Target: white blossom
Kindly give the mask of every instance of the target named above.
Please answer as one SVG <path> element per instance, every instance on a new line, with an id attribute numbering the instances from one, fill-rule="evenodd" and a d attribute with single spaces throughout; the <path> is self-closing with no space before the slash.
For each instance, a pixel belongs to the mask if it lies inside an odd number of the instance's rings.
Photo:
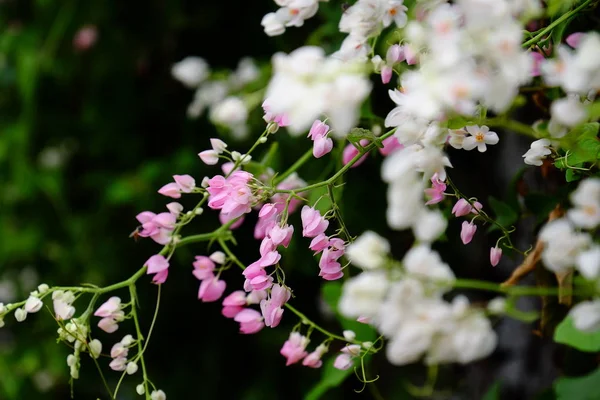
<path id="1" fill-rule="evenodd" d="M 172 76 L 189 88 L 196 88 L 207 78 L 210 72 L 208 65 L 204 59 L 200 57 L 187 57 L 174 65 L 173 64 L 171 71 Z"/>
<path id="2" fill-rule="evenodd" d="M 338 306 L 340 313 L 348 317 L 355 318 L 361 316 L 370 317 L 376 315 L 385 296 L 389 285 L 388 279 L 383 271 L 366 271 L 348 280 L 344 284 Z"/>
<path id="3" fill-rule="evenodd" d="M 570 199 L 574 206 L 567 214 L 568 218 L 575 226 L 587 229 L 592 229 L 596 227 L 600 224 L 600 178 L 589 178 L 582 181 L 577 188 L 571 195 Z"/>
<path id="4" fill-rule="evenodd" d="M 572 317 L 575 328 L 584 332 L 594 332 L 600 329 L 600 299 L 596 299 L 592 301 L 585 301 L 578 304 L 572 308 L 569 314 Z"/>
<path id="5" fill-rule="evenodd" d="M 375 269 L 383 266 L 387 259 L 390 248 L 390 244 L 386 239 L 371 231 L 366 231 L 353 242 L 347 246 L 345 254 L 347 255 L 351 263 L 359 267 L 366 269 Z"/>
<path id="6" fill-rule="evenodd" d="M 531 143 L 530 148 L 523 156 L 525 163 L 529 165 L 540 166 L 544 163 L 541 161 L 553 152 L 550 149 L 551 144 L 550 140 L 546 139 L 540 139 Z"/>

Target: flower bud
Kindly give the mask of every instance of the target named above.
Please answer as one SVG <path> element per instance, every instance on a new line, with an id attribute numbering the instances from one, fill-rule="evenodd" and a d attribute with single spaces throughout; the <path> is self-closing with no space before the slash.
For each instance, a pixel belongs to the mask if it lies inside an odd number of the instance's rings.
<path id="1" fill-rule="evenodd" d="M 129 362 L 126 367 L 126 371 L 128 375 L 132 375 L 136 373 L 138 369 L 138 365 L 134 362 Z"/>
<path id="2" fill-rule="evenodd" d="M 15 310 L 14 314 L 15 318 L 18 322 L 22 322 L 26 319 L 27 315 L 27 313 L 24 309 L 20 308 L 19 308 Z"/>
<path id="3" fill-rule="evenodd" d="M 38 286 L 38 291 L 41 295 L 49 290 L 49 286 L 47 284 L 43 283 Z"/>
<path id="4" fill-rule="evenodd" d="M 142 395 L 145 393 L 145 387 L 143 383 L 136 386 L 136 390 L 137 394 Z"/>
<path id="5" fill-rule="evenodd" d="M 98 339 L 94 339 L 89 343 L 90 355 L 92 358 L 96 359 L 100 356 L 102 349 L 102 344 Z"/>

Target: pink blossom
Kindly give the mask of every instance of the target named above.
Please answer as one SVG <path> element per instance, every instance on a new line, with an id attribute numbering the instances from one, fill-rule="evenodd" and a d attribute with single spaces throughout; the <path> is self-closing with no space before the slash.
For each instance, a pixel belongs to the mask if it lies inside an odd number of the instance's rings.
<path id="1" fill-rule="evenodd" d="M 203 280 L 200 286 L 198 294 L 198 299 L 204 302 L 212 302 L 218 300 L 223 294 L 226 288 L 226 281 L 220 280 L 216 277 L 212 277 Z"/>
<path id="2" fill-rule="evenodd" d="M 229 227 L 230 231 L 238 228 L 243 224 L 245 217 L 243 216 L 241 217 L 235 217 L 237 218 Z M 232 220 L 227 215 L 220 213 L 219 216 L 219 220 L 222 225 L 224 225 Z"/>
<path id="3" fill-rule="evenodd" d="M 452 210 L 452 215 L 453 213 L 456 217 L 460 217 L 466 215 L 467 215 L 471 212 L 472 208 L 472 206 L 465 199 L 461 198 L 455 204 Z"/>
<path id="4" fill-rule="evenodd" d="M 502 249 L 495 246 L 490 249 L 490 261 L 492 266 L 497 266 L 501 258 L 502 254 Z"/>
<path id="5" fill-rule="evenodd" d="M 213 165 L 217 164 L 219 160 L 219 156 L 217 152 L 214 150 L 205 150 L 197 154 L 203 162 L 208 165 Z"/>
<path id="6" fill-rule="evenodd" d="M 108 317 L 105 317 L 100 320 L 98 324 L 98 327 L 104 331 L 108 333 L 112 333 L 118 330 L 118 324 L 116 320 L 112 318 Z"/>
<path id="7" fill-rule="evenodd" d="M 359 154 L 359 150 L 354 144 L 350 143 L 344 148 L 342 156 L 342 161 L 345 166 L 351 161 Z M 367 154 L 364 155 L 352 165 L 352 168 L 356 167 L 363 163 L 367 159 Z M 359 143 L 363 147 L 368 145 L 369 141 L 366 139 L 362 139 Z"/>
<path id="8" fill-rule="evenodd" d="M 477 229 L 477 226 L 471 222 L 463 221 L 460 236 L 462 241 L 465 245 L 471 242 L 472 239 Z"/>
<path id="9" fill-rule="evenodd" d="M 404 45 L 406 46 L 403 46 L 404 50 L 405 59 L 408 65 L 413 65 L 417 63 L 418 63 L 418 57 L 419 53 L 415 51 L 409 46 Z"/>
<path id="10" fill-rule="evenodd" d="M 110 368 L 115 371 L 123 371 L 126 369 L 127 359 L 124 357 L 118 357 L 114 359 L 113 359 L 109 365 Z"/>
<path id="11" fill-rule="evenodd" d="M 399 44 L 396 44 L 389 47 L 386 54 L 386 63 L 392 65 L 398 63 L 399 63 L 405 60 L 405 55 L 404 46 L 400 46 Z"/>
<path id="12" fill-rule="evenodd" d="M 266 326 L 274 328 L 280 323 L 283 312 L 283 306 L 289 299 L 292 293 L 285 287 L 277 284 L 272 286 L 271 293 L 269 298 L 260 302 L 260 307 Z"/>
<path id="13" fill-rule="evenodd" d="M 248 304 L 259 304 L 262 300 L 267 298 L 267 294 L 266 290 L 253 290 L 248 294 L 246 299 Z"/>
<path id="14" fill-rule="evenodd" d="M 353 362 L 352 358 L 349 354 L 341 353 L 336 358 L 333 365 L 336 369 L 342 370 L 346 370 L 352 367 L 353 366 Z"/>
<path id="15" fill-rule="evenodd" d="M 542 75 L 541 74 L 541 65 L 545 58 L 542 54 L 538 52 L 533 51 L 529 53 L 532 60 L 532 65 L 531 69 L 530 76 L 534 77 Z"/>
<path id="16" fill-rule="evenodd" d="M 111 358 L 127 357 L 128 353 L 128 348 L 124 346 L 122 342 L 117 342 L 112 346 L 110 354 Z"/>
<path id="17" fill-rule="evenodd" d="M 80 28 L 75 35 L 73 39 L 73 46 L 75 50 L 80 51 L 84 51 L 90 49 L 96 43 L 98 36 L 98 31 L 95 25 L 85 25 Z"/>
<path id="18" fill-rule="evenodd" d="M 568 45 L 573 48 L 577 48 L 585 35 L 585 33 L 581 32 L 576 32 L 571 34 L 565 39 L 565 40 Z"/>
<path id="19" fill-rule="evenodd" d="M 249 280 L 248 285 L 251 289 L 252 290 L 266 290 L 270 288 L 272 286 L 273 282 L 273 277 L 265 274 L 263 275 L 259 275 Z"/>
<path id="20" fill-rule="evenodd" d="M 337 252 L 330 247 L 323 250 L 321 258 L 319 262 L 320 271 L 319 276 L 326 280 L 337 280 L 343 276 L 341 265 L 337 260 L 341 255 L 338 255 Z"/>
<path id="21" fill-rule="evenodd" d="M 155 284 L 162 284 L 167 280 L 168 274 L 168 269 L 161 271 L 154 275 L 152 282 Z"/>
<path id="22" fill-rule="evenodd" d="M 383 67 L 381 71 L 381 75 L 382 83 L 385 84 L 389 83 L 393 75 L 393 69 L 391 66 L 387 66 L 387 65 Z"/>
<path id="23" fill-rule="evenodd" d="M 444 192 L 446 189 L 446 185 L 443 181 L 438 178 L 438 173 L 436 173 L 431 177 L 432 187 L 424 190 L 425 194 L 431 199 L 424 204 L 428 205 L 435 204 L 441 202 L 444 198 Z"/>
<path id="24" fill-rule="evenodd" d="M 183 211 L 183 207 L 180 203 L 176 202 L 170 202 L 172 203 L 168 203 L 166 207 L 168 208 L 169 212 L 175 216 L 175 217 L 179 215 Z"/>
<path id="25" fill-rule="evenodd" d="M 263 239 L 270 230 L 276 225 L 279 212 L 276 207 L 274 203 L 268 203 L 264 204 L 259 212 L 258 220 L 254 230 L 254 235 L 255 239 Z"/>
<path id="26" fill-rule="evenodd" d="M 226 178 L 218 175 L 208 180 L 209 185 L 207 188 L 209 195 L 208 206 L 213 209 L 219 209 L 226 220 L 230 221 L 243 215 L 251 211 L 251 206 L 255 199 L 248 184 L 251 179 L 253 179 L 253 175 L 244 171 L 236 171 Z"/>
<path id="27" fill-rule="evenodd" d="M 329 238 L 323 233 L 322 233 L 314 237 L 309 246 L 309 249 L 318 253 L 329 246 Z"/>
<path id="28" fill-rule="evenodd" d="M 359 316 L 356 321 L 365 324 L 369 324 L 371 319 L 365 316 Z"/>
<path id="29" fill-rule="evenodd" d="M 262 107 L 265 113 L 263 119 L 268 123 L 273 122 L 278 127 L 284 127 L 289 125 L 289 120 L 286 114 L 282 114 L 276 115 L 270 112 L 270 108 L 268 102 L 268 98 L 263 102 Z"/>
<path id="30" fill-rule="evenodd" d="M 116 312 L 120 310 L 121 303 L 121 299 L 117 296 L 113 296 L 104 303 L 95 311 L 94 316 L 103 317 L 112 317 Z"/>
<path id="31" fill-rule="evenodd" d="M 318 368 L 322 366 L 322 362 L 321 357 L 326 353 L 328 349 L 326 345 L 320 344 L 313 352 L 307 355 L 304 359 L 302 363 L 305 366 L 312 368 Z"/>
<path id="32" fill-rule="evenodd" d="M 319 158 L 331 151 L 333 147 L 333 143 L 332 139 L 327 137 L 327 134 L 329 130 L 329 126 L 319 120 L 315 120 L 307 136 L 313 140 L 313 155 L 315 158 Z"/>
<path id="33" fill-rule="evenodd" d="M 246 308 L 240 312 L 234 317 L 234 321 L 240 323 L 240 332 L 244 334 L 252 334 L 260 331 L 264 326 L 262 314 L 257 311 L 250 308 Z"/>
<path id="34" fill-rule="evenodd" d="M 297 332 L 292 332 L 289 337 L 280 350 L 280 354 L 284 356 L 287 360 L 286 362 L 286 366 L 296 363 L 308 355 L 305 349 L 309 341 L 306 337 Z"/>
<path id="35" fill-rule="evenodd" d="M 194 269 L 192 273 L 197 279 L 202 280 L 207 279 L 214 276 L 214 272 L 213 272 L 216 267 L 215 263 L 208 257 L 204 256 L 196 256 L 193 265 Z"/>
<path id="36" fill-rule="evenodd" d="M 329 130 L 329 126 L 323 122 L 319 120 L 315 120 L 312 125 L 308 134 L 308 138 L 312 139 L 313 141 L 321 137 L 325 137 Z"/>
<path id="37" fill-rule="evenodd" d="M 181 196 L 180 190 L 178 185 L 174 182 L 172 182 L 165 185 L 158 190 L 158 193 L 168 197 L 175 198 L 180 198 Z"/>
<path id="38" fill-rule="evenodd" d="M 234 318 L 238 313 L 242 311 L 247 304 L 246 298 L 246 294 L 243 290 L 235 291 L 223 299 L 222 306 L 223 304 L 222 315 L 228 318 Z"/>
<path id="39" fill-rule="evenodd" d="M 379 148 L 379 152 L 384 156 L 387 156 L 398 150 L 400 150 L 404 148 L 404 146 L 399 142 L 397 137 L 395 136 L 390 136 L 382 141 L 383 147 Z"/>
<path id="40" fill-rule="evenodd" d="M 165 282 L 167 278 L 168 274 L 169 262 L 163 255 L 158 254 L 152 256 L 147 260 L 145 264 L 147 267 L 147 274 L 156 274 L 153 279 L 153 283 L 157 284 L 161 284 Z"/>
<path id="41" fill-rule="evenodd" d="M 275 224 L 268 233 L 268 237 L 272 240 L 274 246 L 282 245 L 287 248 L 291 240 L 294 231 L 294 227 L 290 225 L 281 226 L 277 224 Z"/>
<path id="42" fill-rule="evenodd" d="M 319 211 L 311 207 L 305 205 L 302 209 L 301 213 L 301 217 L 303 228 L 303 237 L 308 237 L 312 238 L 317 236 L 322 233 L 324 233 L 327 228 L 329 224 L 329 221 L 322 217 Z"/>
<path id="43" fill-rule="evenodd" d="M 142 224 L 141 229 L 136 232 L 141 237 L 151 237 L 156 242 L 160 244 L 166 244 L 170 242 L 172 232 L 176 224 L 176 216 L 172 213 L 163 213 L 157 214 L 149 211 L 145 211 L 138 214 L 135 218 Z"/>

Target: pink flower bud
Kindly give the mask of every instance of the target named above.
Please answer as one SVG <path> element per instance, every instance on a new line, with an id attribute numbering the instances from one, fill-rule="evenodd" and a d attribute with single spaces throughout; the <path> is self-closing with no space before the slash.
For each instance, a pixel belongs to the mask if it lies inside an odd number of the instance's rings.
<path id="1" fill-rule="evenodd" d="M 73 46 L 75 50 L 80 51 L 84 51 L 90 49 L 94 45 L 97 40 L 98 36 L 98 32 L 96 26 L 92 25 L 87 25 L 80 28 L 75 35 L 73 39 Z"/>
<path id="2" fill-rule="evenodd" d="M 344 148 L 342 156 L 342 161 L 345 166 L 347 164 L 359 154 L 359 150 L 351 143 Z M 366 154 L 351 166 L 354 168 L 358 166 L 366 160 L 367 154 Z M 363 147 L 368 145 L 369 141 L 366 139 L 362 139 L 359 143 Z"/>
<path id="3" fill-rule="evenodd" d="M 181 196 L 180 189 L 176 182 L 172 182 L 165 185 L 158 190 L 158 193 L 165 196 L 173 198 L 180 198 Z"/>
<path id="4" fill-rule="evenodd" d="M 452 214 L 453 214 L 457 217 L 462 217 L 460 216 L 468 215 L 471 211 L 472 207 L 471 206 L 466 200 L 461 198 L 455 204 L 452 210 Z"/>
<path id="5" fill-rule="evenodd" d="M 183 207 L 180 203 L 176 202 L 170 202 L 172 203 L 168 203 L 166 207 L 168 208 L 169 212 L 175 216 L 177 216 L 183 211 Z"/>
<path id="6" fill-rule="evenodd" d="M 384 156 L 391 154 L 397 150 L 403 149 L 404 147 L 398 140 L 396 136 L 390 136 L 382 141 L 383 147 L 384 148 L 379 148 L 379 152 Z"/>
<path id="7" fill-rule="evenodd" d="M 208 257 L 204 256 L 196 256 L 193 265 L 194 269 L 192 273 L 197 279 L 202 280 L 210 278 L 214 276 L 213 272 L 216 267 L 215 263 Z"/>
<path id="8" fill-rule="evenodd" d="M 496 246 L 490 249 L 490 259 L 491 265 L 495 267 L 499 262 L 501 258 L 502 254 L 502 249 Z"/>
<path id="9" fill-rule="evenodd" d="M 400 62 L 404 61 L 405 57 L 404 47 L 399 45 L 400 44 L 396 44 L 389 47 L 386 54 L 386 63 L 389 65 L 393 65 Z"/>
<path id="10" fill-rule="evenodd" d="M 195 188 L 195 179 L 189 175 L 174 175 L 173 177 L 175 182 L 179 187 L 181 191 L 185 193 L 189 193 L 193 191 Z"/>
<path id="11" fill-rule="evenodd" d="M 145 263 L 147 267 L 147 274 L 151 274 L 160 272 L 169 268 L 169 263 L 164 256 L 159 254 L 151 256 Z"/>
<path id="12" fill-rule="evenodd" d="M 460 236 L 462 241 L 465 245 L 471 242 L 472 239 L 477 229 L 477 226 L 471 222 L 463 221 Z"/>
<path id="13" fill-rule="evenodd" d="M 333 146 L 333 142 L 331 138 L 325 137 L 321 137 L 314 140 L 313 147 L 313 155 L 315 158 L 319 158 L 327 154 L 332 150 Z"/>
<path id="14" fill-rule="evenodd" d="M 253 309 L 246 308 L 235 316 L 234 319 L 236 322 L 240 323 L 240 332 L 244 334 L 252 334 L 260 331 L 264 326 L 262 314 L 257 311 Z"/>
<path id="15" fill-rule="evenodd" d="M 296 363 L 308 355 L 305 349 L 309 341 L 306 337 L 297 332 L 292 332 L 287 340 L 284 344 L 279 353 L 287 359 L 286 366 Z"/>
<path id="16" fill-rule="evenodd" d="M 120 310 L 121 300 L 118 296 L 113 296 L 104 303 L 98 308 L 94 314 L 94 316 L 103 317 L 111 317 L 116 311 Z"/>
<path id="17" fill-rule="evenodd" d="M 213 150 L 218 154 L 222 153 L 227 147 L 227 144 L 223 141 L 217 138 L 211 138 L 210 141 Z"/>
<path id="18" fill-rule="evenodd" d="M 303 228 L 303 237 L 315 237 L 322 233 L 324 233 L 327 228 L 330 222 L 322 217 L 319 211 L 311 207 L 305 205 L 301 211 L 301 217 Z"/>
<path id="19" fill-rule="evenodd" d="M 333 364 L 334 368 L 341 370 L 346 370 L 352 367 L 353 365 L 352 357 L 350 355 L 342 353 L 337 356 Z"/>
<path id="20" fill-rule="evenodd" d="M 219 158 L 218 153 L 214 150 L 206 150 L 199 153 L 198 154 L 198 155 L 202 161 L 203 162 L 208 165 L 214 165 L 218 163 Z"/>
<path id="21" fill-rule="evenodd" d="M 204 302 L 212 302 L 218 300 L 223 294 L 226 288 L 226 282 L 213 277 L 203 280 L 200 286 L 198 294 L 198 299 Z"/>
<path id="22" fill-rule="evenodd" d="M 319 120 L 315 120 L 312 125 L 308 134 L 308 137 L 312 139 L 313 141 L 319 138 L 325 137 L 327 133 L 329 130 L 329 126 Z"/>
<path id="23" fill-rule="evenodd" d="M 381 75 L 382 83 L 385 84 L 389 83 L 391 79 L 393 74 L 393 70 L 391 66 L 385 66 L 382 68 Z"/>
<path id="24" fill-rule="evenodd" d="M 585 35 L 585 33 L 581 32 L 577 32 L 569 35 L 565 40 L 568 45 L 573 48 L 577 48 Z"/>

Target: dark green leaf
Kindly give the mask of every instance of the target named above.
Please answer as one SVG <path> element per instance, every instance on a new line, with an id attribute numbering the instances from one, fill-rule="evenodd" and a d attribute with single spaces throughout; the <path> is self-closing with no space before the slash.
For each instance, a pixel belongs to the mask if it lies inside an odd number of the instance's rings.
<path id="1" fill-rule="evenodd" d="M 586 376 L 574 378 L 570 377 L 563 377 L 557 380 L 554 385 L 557 400 L 600 400 L 600 369 L 597 370 Z"/>
<path id="2" fill-rule="evenodd" d="M 506 203 L 491 196 L 490 195 L 489 200 L 490 206 L 494 212 L 496 222 L 505 228 L 509 228 L 517 221 L 519 216 L 517 211 L 514 210 L 511 206 Z M 492 225 L 488 230 L 488 233 L 499 229 L 496 225 Z"/>
<path id="3" fill-rule="evenodd" d="M 498 382 L 493 383 L 489 390 L 488 391 L 484 396 L 482 400 L 500 400 L 500 382 L 496 381 Z"/>
<path id="4" fill-rule="evenodd" d="M 340 370 L 333 367 L 334 357 L 332 357 L 325 361 L 322 370 L 322 375 L 321 379 L 307 394 L 304 398 L 306 400 L 315 400 L 319 399 L 330 389 L 338 386 L 349 376 L 353 373 L 353 369 L 351 368 L 347 370 Z"/>

